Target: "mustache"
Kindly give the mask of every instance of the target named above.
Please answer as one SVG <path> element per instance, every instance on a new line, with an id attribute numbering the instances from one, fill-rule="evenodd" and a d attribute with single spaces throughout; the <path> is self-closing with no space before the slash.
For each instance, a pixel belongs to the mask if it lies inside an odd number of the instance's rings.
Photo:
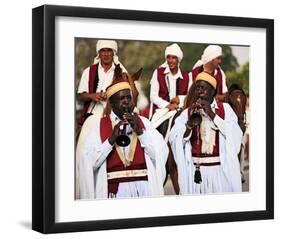
<path id="1" fill-rule="evenodd" d="M 132 113 L 132 111 L 133 111 L 131 106 L 126 106 L 122 107 L 123 114 L 124 113 Z"/>

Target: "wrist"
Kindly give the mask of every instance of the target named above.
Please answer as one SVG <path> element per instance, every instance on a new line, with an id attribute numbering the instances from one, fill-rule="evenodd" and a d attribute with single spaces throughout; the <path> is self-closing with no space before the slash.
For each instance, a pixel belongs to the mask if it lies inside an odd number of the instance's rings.
<path id="1" fill-rule="evenodd" d="M 215 113 L 211 111 L 209 115 L 212 120 L 214 120 L 214 119 L 216 115 Z"/>
<path id="2" fill-rule="evenodd" d="M 111 145 L 114 145 L 115 141 L 115 139 L 111 137 L 108 139 L 108 140 Z"/>
<path id="3" fill-rule="evenodd" d="M 143 134 L 143 129 L 139 128 L 141 129 L 136 130 L 136 133 L 138 136 Z"/>
<path id="4" fill-rule="evenodd" d="M 94 93 L 93 92 L 90 96 L 91 100 L 94 102 L 96 102 L 96 98 Z"/>

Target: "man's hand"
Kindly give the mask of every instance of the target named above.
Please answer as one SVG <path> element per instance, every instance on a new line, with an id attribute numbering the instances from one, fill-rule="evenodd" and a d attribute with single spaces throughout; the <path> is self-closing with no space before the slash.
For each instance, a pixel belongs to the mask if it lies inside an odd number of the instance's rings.
<path id="1" fill-rule="evenodd" d="M 99 93 L 94 93 L 90 94 L 91 100 L 96 102 L 105 101 L 106 99 L 106 93 L 104 92 L 97 92 Z"/>
<path id="2" fill-rule="evenodd" d="M 211 106 L 209 102 L 205 100 L 200 99 L 197 101 L 201 106 L 201 107 L 208 116 L 213 120 L 215 116 L 215 113 L 212 111 Z"/>
<path id="3" fill-rule="evenodd" d="M 175 97 L 170 100 L 170 103 L 178 105 L 180 103 L 179 98 L 178 96 Z"/>
<path id="4" fill-rule="evenodd" d="M 109 138 L 109 142 L 112 146 L 115 143 L 116 139 L 121 133 L 120 126 L 122 125 L 126 125 L 127 123 L 127 121 L 125 120 L 120 121 L 118 124 L 117 123 L 114 127 L 112 131 L 112 133 L 110 137 Z"/>
<path id="5" fill-rule="evenodd" d="M 178 105 L 174 103 L 172 103 L 166 106 L 166 108 L 167 108 L 171 111 L 177 109 Z"/>
<path id="6" fill-rule="evenodd" d="M 139 123 L 137 114 L 124 113 L 123 117 L 125 121 L 129 123 L 134 132 L 136 132 L 137 135 L 141 135 L 143 132 L 143 130 L 140 124 Z"/>
<path id="7" fill-rule="evenodd" d="M 201 103 L 200 105 L 198 101 L 194 102 L 190 107 L 190 117 L 188 122 L 188 126 L 191 128 L 192 128 L 200 124 L 202 120 L 202 118 L 200 114 L 200 109 L 202 109 Z"/>

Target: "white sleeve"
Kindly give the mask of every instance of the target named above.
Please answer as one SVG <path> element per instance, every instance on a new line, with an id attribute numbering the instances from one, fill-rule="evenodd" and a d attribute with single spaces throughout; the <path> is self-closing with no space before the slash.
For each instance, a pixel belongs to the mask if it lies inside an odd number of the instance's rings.
<path id="1" fill-rule="evenodd" d="M 226 136 L 226 128 L 228 123 L 231 122 L 235 124 L 238 124 L 237 116 L 236 115 L 228 103 L 223 103 L 223 105 L 225 113 L 225 119 L 222 119 L 220 116 L 216 115 L 213 121 L 214 123 L 219 129 L 222 134 L 222 135 Z"/>
<path id="2" fill-rule="evenodd" d="M 169 103 L 169 102 L 165 100 L 160 97 L 159 96 L 159 85 L 157 77 L 157 71 L 156 69 L 153 73 L 153 75 L 150 84 L 151 84 L 150 95 L 150 99 L 152 103 L 156 105 L 160 108 L 165 108 Z"/>
<path id="3" fill-rule="evenodd" d="M 191 150 L 191 146 L 190 141 L 183 139 L 186 128 L 186 123 L 188 119 L 187 109 L 182 112 L 180 116 L 176 118 L 175 123 L 173 127 L 170 132 L 169 140 L 175 161 L 177 165 L 178 171 L 178 181 L 180 189 L 180 194 L 184 194 L 191 193 L 192 191 L 193 180 L 192 178 L 194 174 L 192 172 L 194 166 L 192 162 Z"/>
<path id="4" fill-rule="evenodd" d="M 141 117 L 143 124 L 144 122 L 145 128 L 145 129 L 142 135 L 138 136 L 138 138 L 140 141 L 141 145 L 144 149 L 146 153 L 150 158 L 155 160 L 156 158 L 157 153 L 156 153 L 158 149 L 162 150 L 162 153 L 166 151 L 168 152 L 168 148 L 162 136 L 156 129 L 152 127 L 151 122 L 147 119 L 143 117 Z"/>
<path id="5" fill-rule="evenodd" d="M 93 166 L 94 170 L 95 169 L 99 168 L 106 159 L 108 155 L 112 150 L 113 149 L 113 145 L 111 145 L 107 139 L 99 146 L 101 147 L 94 148 Z"/>
<path id="6" fill-rule="evenodd" d="M 220 136 L 220 155 L 222 155 L 221 160 L 222 167 L 224 172 L 231 187 L 231 191 L 236 192 L 241 192 L 242 190 L 240 167 L 238 158 L 238 154 L 241 148 L 242 140 L 242 136 L 243 134 L 237 122 L 237 117 L 231 107 L 227 103 L 223 103 L 225 114 L 224 126 L 225 134 Z"/>
<path id="7" fill-rule="evenodd" d="M 84 92 L 89 93 L 88 80 L 89 82 L 89 75 L 90 67 L 88 67 L 83 71 L 78 88 L 78 92 L 77 90 L 78 94 L 79 94 Z"/>
<path id="8" fill-rule="evenodd" d="M 179 99 L 179 107 L 183 107 L 184 106 L 184 102 L 186 95 L 178 95 Z"/>
<path id="9" fill-rule="evenodd" d="M 188 137 L 184 138 L 184 134 L 186 130 L 186 124 L 188 120 L 187 111 L 187 109 L 185 109 L 176 119 L 174 125 L 170 131 L 169 140 L 171 144 L 176 138 L 181 138 L 183 143 L 185 143 L 190 139 L 191 135 L 191 132 L 190 135 Z"/>
<path id="10" fill-rule="evenodd" d="M 189 78 L 188 89 L 188 91 L 193 83 L 193 78 L 192 71 L 188 73 Z"/>
<path id="11" fill-rule="evenodd" d="M 227 93 L 228 91 L 228 89 L 226 83 L 226 76 L 223 70 L 221 68 L 220 71 L 221 69 L 222 79 L 222 93 Z"/>
<path id="12" fill-rule="evenodd" d="M 84 142 L 83 153 L 88 160 L 93 169 L 98 169 L 103 163 L 106 159 L 109 153 L 112 151 L 113 147 L 109 142 L 107 138 L 102 144 L 100 137 L 100 135 L 96 133 L 101 131 L 100 130 L 100 120 L 99 120 L 94 123 L 94 124 Z"/>
<path id="13" fill-rule="evenodd" d="M 213 121 L 215 124 L 219 129 L 221 133 L 225 136 L 225 123 L 224 119 L 223 119 L 219 116 L 216 114 L 213 120 Z"/>

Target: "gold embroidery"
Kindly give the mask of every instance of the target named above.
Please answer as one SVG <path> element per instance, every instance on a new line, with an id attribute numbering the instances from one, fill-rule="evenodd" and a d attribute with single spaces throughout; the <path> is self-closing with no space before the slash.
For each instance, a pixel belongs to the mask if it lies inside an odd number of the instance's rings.
<path id="1" fill-rule="evenodd" d="M 107 179 L 114 179 L 118 178 L 133 177 L 140 177 L 147 176 L 147 169 L 140 169 L 138 170 L 129 170 L 119 171 L 107 173 Z"/>
<path id="2" fill-rule="evenodd" d="M 124 166 L 126 167 L 130 166 L 133 161 L 136 148 L 137 144 L 137 135 L 134 131 L 132 134 L 130 146 L 128 158 L 128 160 L 125 156 L 120 146 L 118 146 L 115 142 L 115 147 L 118 155 Z M 113 121 L 112 124 L 112 129 L 113 129 L 115 125 Z"/>

